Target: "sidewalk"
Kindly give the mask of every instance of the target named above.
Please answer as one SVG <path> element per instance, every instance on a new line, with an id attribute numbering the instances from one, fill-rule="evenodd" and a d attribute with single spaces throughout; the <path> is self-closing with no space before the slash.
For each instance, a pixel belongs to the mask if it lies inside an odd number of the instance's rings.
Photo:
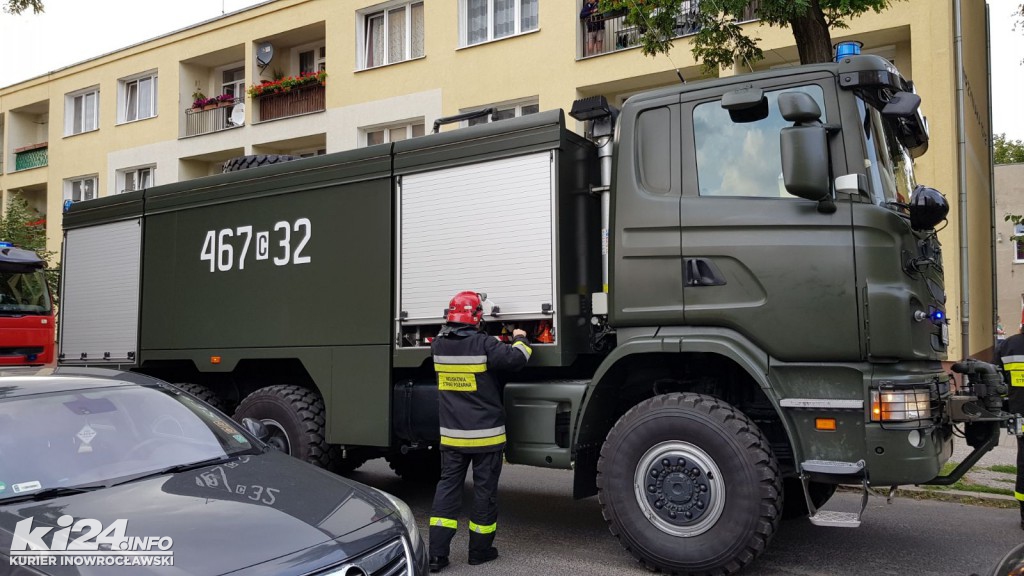
<path id="1" fill-rule="evenodd" d="M 984 500 L 996 505 L 1000 505 L 1009 507 L 1015 503 L 1014 491 L 1017 444 L 1015 437 L 1001 432 L 999 444 L 980 459 L 964 476 L 957 485 L 968 489 L 962 490 L 955 487 L 921 486 L 902 486 L 901 490 L 912 492 L 923 492 L 960 498 L 974 498 Z M 962 438 L 956 438 L 952 457 L 947 465 L 946 471 L 965 460 L 972 450 Z M 999 490 L 1008 494 L 991 493 L 973 489 L 977 487 Z M 999 470 L 991 470 L 994 467 L 1002 468 Z"/>

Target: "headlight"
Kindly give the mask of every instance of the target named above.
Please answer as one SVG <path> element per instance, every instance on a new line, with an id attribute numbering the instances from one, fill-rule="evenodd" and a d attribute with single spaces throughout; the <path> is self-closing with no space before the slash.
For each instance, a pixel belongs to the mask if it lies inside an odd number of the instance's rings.
<path id="1" fill-rule="evenodd" d="M 415 548 L 420 545 L 420 541 L 416 524 L 415 519 L 411 510 L 404 502 L 390 494 L 378 489 L 374 489 L 387 500 L 398 514 L 401 520 L 408 532 L 411 546 Z"/>
<path id="2" fill-rule="evenodd" d="M 911 388 L 902 390 L 892 389 L 871 391 L 871 421 L 888 422 L 901 422 L 930 419 L 932 415 L 931 409 L 929 388 Z"/>

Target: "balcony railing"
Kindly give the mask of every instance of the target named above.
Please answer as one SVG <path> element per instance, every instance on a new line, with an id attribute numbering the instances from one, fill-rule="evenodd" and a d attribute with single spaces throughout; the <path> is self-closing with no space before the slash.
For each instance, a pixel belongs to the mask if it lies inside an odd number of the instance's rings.
<path id="1" fill-rule="evenodd" d="M 232 114 L 235 110 L 236 105 L 240 104 L 244 99 L 236 97 L 233 101 L 227 102 L 215 108 L 205 109 L 185 109 L 186 119 L 185 136 L 193 136 L 211 133 L 238 127 L 243 124 L 236 124 L 232 122 Z"/>
<path id="2" fill-rule="evenodd" d="M 626 25 L 624 13 L 607 13 L 595 15 L 580 22 L 580 57 L 585 58 L 631 48 L 638 46 L 642 30 L 636 26 Z M 682 3 L 680 12 L 677 16 L 673 37 L 682 37 L 695 34 L 701 30 L 700 22 L 698 17 L 700 0 L 689 0 Z M 738 19 L 739 23 L 756 20 L 756 10 L 759 2 L 755 0 L 750 3 Z"/>
<path id="3" fill-rule="evenodd" d="M 15 157 L 15 171 L 40 167 L 48 165 L 48 142 L 43 142 L 14 149 Z"/>
<path id="4" fill-rule="evenodd" d="M 263 95 L 254 99 L 258 106 L 258 112 L 257 117 L 260 122 L 293 116 L 323 111 L 325 110 L 325 85 L 310 85 L 291 89 L 290 91 Z"/>

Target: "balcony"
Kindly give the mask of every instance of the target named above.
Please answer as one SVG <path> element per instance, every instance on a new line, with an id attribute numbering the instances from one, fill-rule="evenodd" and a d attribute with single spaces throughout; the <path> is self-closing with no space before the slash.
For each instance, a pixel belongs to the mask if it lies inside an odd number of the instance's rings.
<path id="1" fill-rule="evenodd" d="M 15 149 L 15 170 L 17 171 L 46 166 L 48 165 L 48 142 L 33 144 Z"/>
<path id="2" fill-rule="evenodd" d="M 262 122 L 294 116 L 325 111 L 325 86 L 321 84 L 316 84 L 292 88 L 288 90 L 254 97 L 254 101 L 258 106 L 257 121 Z"/>
<path id="3" fill-rule="evenodd" d="M 190 108 L 185 110 L 185 136 L 196 136 L 241 127 L 243 122 L 236 123 L 231 120 L 236 108 L 243 111 L 243 98 L 236 98 L 232 101 L 224 102 L 216 107 L 207 107 L 202 109 Z"/>
<path id="4" fill-rule="evenodd" d="M 626 25 L 624 13 L 605 13 L 595 15 L 585 20 L 581 20 L 579 26 L 579 58 L 586 58 L 632 48 L 638 46 L 642 30 L 636 26 Z M 680 12 L 677 16 L 674 32 L 675 39 L 695 34 L 700 31 L 700 22 L 698 17 L 700 0 L 690 0 L 682 3 Z M 756 10 L 759 2 L 753 0 L 738 18 L 738 22 L 746 22 L 756 20 Z"/>

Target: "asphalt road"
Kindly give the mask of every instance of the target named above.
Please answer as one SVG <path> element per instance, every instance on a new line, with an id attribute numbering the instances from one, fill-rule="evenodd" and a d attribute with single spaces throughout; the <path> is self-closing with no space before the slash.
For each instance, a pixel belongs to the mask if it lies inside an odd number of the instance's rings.
<path id="1" fill-rule="evenodd" d="M 805 520 L 783 521 L 767 551 L 741 574 L 745 576 L 903 575 L 910 576 L 965 576 L 975 573 L 986 576 L 1006 553 L 1024 541 L 1017 510 L 900 498 L 888 506 L 883 498 L 872 498 L 861 527 L 854 529 L 815 527 Z M 507 465 L 501 477 L 497 545 L 502 556 L 492 563 L 474 567 L 466 564 L 468 539 L 464 517 L 460 518 L 460 530 L 452 546 L 451 564 L 442 575 L 651 575 L 632 558 L 608 531 L 596 497 L 578 501 L 571 499 L 571 472 Z M 412 485 L 397 478 L 382 459 L 367 463 L 350 477 L 400 496 L 412 507 L 425 541 L 433 486 Z M 839 493 L 826 508 L 854 511 L 859 505 L 858 495 Z M 467 484 L 466 511 L 471 493 Z"/>

